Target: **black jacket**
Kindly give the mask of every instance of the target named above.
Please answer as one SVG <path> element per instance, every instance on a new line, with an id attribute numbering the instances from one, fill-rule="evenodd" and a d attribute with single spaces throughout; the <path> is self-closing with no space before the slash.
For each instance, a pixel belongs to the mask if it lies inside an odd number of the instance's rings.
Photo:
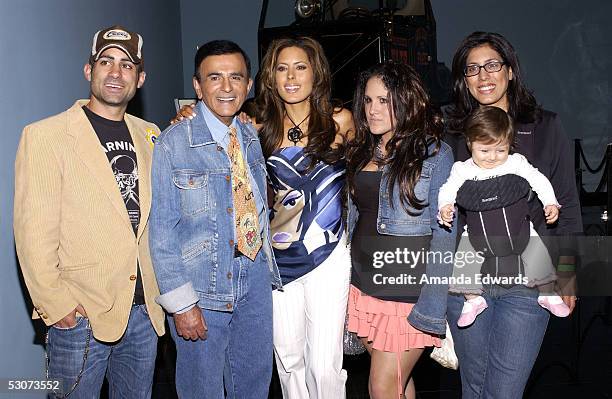
<path id="1" fill-rule="evenodd" d="M 534 166 L 550 180 L 561 208 L 558 222 L 552 225 L 546 225 L 544 219 L 543 205 L 537 198 L 529 202 L 531 219 L 538 234 L 563 236 L 581 234 L 583 230 L 580 204 L 576 184 L 573 156 L 570 141 L 567 137 L 557 114 L 543 109 L 537 122 L 525 124 L 516 122 L 516 137 L 514 151 L 525 156 L 530 163 Z M 463 134 L 447 133 L 444 139 L 452 148 L 456 161 L 466 161 L 470 156 Z"/>

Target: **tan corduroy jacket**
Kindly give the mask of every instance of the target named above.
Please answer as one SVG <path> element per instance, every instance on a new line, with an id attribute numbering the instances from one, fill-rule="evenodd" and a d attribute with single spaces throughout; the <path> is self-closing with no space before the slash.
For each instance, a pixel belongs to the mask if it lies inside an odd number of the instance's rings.
<path id="1" fill-rule="evenodd" d="M 27 126 L 23 132 L 17 153 L 15 168 L 14 229 L 16 247 L 23 275 L 34 305 L 34 318 L 41 317 L 47 325 L 52 325 L 74 310 L 79 303 L 83 306 L 91 323 L 94 336 L 101 341 L 112 342 L 118 340 L 125 331 L 132 304 L 138 263 L 140 264 L 147 309 L 156 332 L 160 335 L 164 332 L 163 310 L 153 301 L 159 293 L 152 266 L 148 242 L 148 223 L 151 201 L 150 171 L 153 140 L 160 130 L 154 125 L 126 113 L 125 120 L 136 150 L 139 175 L 139 192 L 141 216 L 138 232 L 135 236 L 120 192 L 106 155 L 95 132 L 81 107 L 89 100 L 80 100 L 65 112 Z"/>

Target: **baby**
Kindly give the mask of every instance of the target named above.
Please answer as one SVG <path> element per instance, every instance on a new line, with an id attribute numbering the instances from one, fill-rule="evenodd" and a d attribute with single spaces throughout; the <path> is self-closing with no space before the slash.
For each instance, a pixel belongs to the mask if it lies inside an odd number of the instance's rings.
<path id="1" fill-rule="evenodd" d="M 514 128 L 511 118 L 500 107 L 482 106 L 467 119 L 465 132 L 472 159 L 462 162 L 455 162 L 447 182 L 440 188 L 438 200 L 439 222 L 449 227 L 453 220 L 456 201 L 465 209 L 468 216 L 466 230 L 463 234 L 462 241 L 467 238 L 485 253 L 484 258 L 495 262 L 496 272 L 501 260 L 511 260 L 503 264 L 513 264 L 511 270 L 520 272 L 522 265 L 528 286 L 538 286 L 539 294 L 538 303 L 556 316 L 565 317 L 570 313 L 569 308 L 553 290 L 556 273 L 547 249 L 530 222 L 526 197 L 530 187 L 536 193 L 543 204 L 546 223 L 551 224 L 558 220 L 560 206 L 557 201 L 552 185 L 546 177 L 530 164 L 524 156 L 516 153 L 510 154 L 511 145 L 514 141 Z M 480 295 L 483 285 L 472 285 L 470 289 L 452 285 L 450 291 L 463 293 L 466 299 L 461 315 L 457 323 L 460 327 L 470 326 L 479 314 L 487 308 L 486 300 Z M 465 199 L 465 205 L 458 200 L 458 194 Z"/>

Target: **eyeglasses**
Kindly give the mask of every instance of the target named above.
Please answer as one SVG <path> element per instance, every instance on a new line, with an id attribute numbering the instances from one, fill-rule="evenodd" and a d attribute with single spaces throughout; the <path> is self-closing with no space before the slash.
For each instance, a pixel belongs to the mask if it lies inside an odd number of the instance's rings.
<path id="1" fill-rule="evenodd" d="M 499 61 L 491 61 L 481 65 L 469 65 L 465 67 L 464 72 L 465 77 L 477 76 L 482 68 L 489 73 L 499 72 L 506 63 Z"/>

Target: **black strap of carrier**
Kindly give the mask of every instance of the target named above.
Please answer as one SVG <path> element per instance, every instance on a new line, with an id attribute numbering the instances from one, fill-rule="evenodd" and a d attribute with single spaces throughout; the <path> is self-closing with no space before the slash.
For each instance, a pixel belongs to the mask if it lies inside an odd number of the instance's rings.
<path id="1" fill-rule="evenodd" d="M 457 195 L 457 204 L 466 210 L 466 219 L 470 241 L 474 249 L 482 253 L 485 259 L 481 270 L 482 274 L 490 274 L 496 276 L 515 276 L 523 272 L 520 256 L 528 244 L 530 236 L 529 227 L 529 210 L 527 202 L 527 197 L 531 190 L 527 180 L 517 175 L 505 175 L 479 181 L 468 181 L 463 184 Z"/>
<path id="2" fill-rule="evenodd" d="M 474 180 L 469 180 L 464 183 L 459 190 L 457 196 L 456 203 L 461 207 L 468 211 L 479 212 L 502 208 L 513 204 L 529 194 L 531 190 L 528 182 L 523 178 L 517 175 L 512 174 L 508 174 L 488 179 L 476 181 Z"/>
<path id="3" fill-rule="evenodd" d="M 526 198 L 531 189 L 528 182 L 520 176 L 509 174 L 485 180 L 465 182 L 458 193 L 457 204 L 466 210 L 466 219 L 470 240 L 475 249 L 485 251 L 485 257 L 501 257 L 521 254 L 529 241 L 529 211 Z"/>

